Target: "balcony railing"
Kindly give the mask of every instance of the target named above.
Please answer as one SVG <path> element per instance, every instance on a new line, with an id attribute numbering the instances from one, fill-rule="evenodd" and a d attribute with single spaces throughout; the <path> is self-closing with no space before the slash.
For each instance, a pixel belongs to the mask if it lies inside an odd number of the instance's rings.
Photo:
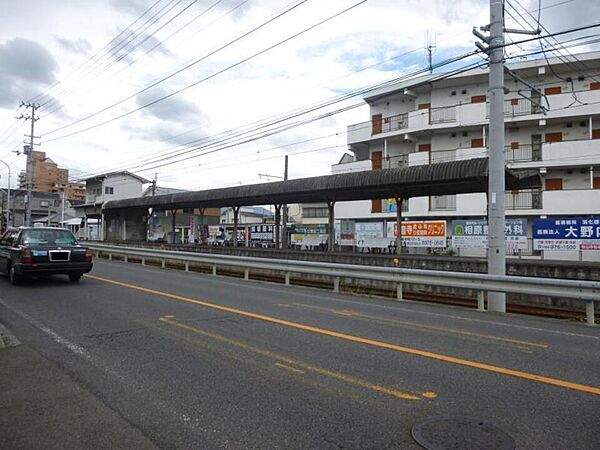
<path id="1" fill-rule="evenodd" d="M 456 161 L 456 149 L 451 149 L 453 150 L 449 150 L 433 151 L 429 152 L 429 160 L 430 164 L 440 163 L 452 161 Z"/>
<path id="2" fill-rule="evenodd" d="M 408 113 L 404 113 L 402 114 L 396 115 L 384 118 L 383 117 L 382 129 L 382 133 L 390 132 L 399 130 L 404 129 L 408 127 Z"/>
<path id="3" fill-rule="evenodd" d="M 392 156 L 388 156 L 387 158 L 383 163 L 383 167 L 389 169 L 393 168 L 408 167 L 409 163 L 409 154 L 401 154 L 403 155 Z"/>
<path id="4" fill-rule="evenodd" d="M 513 117 L 523 115 L 533 114 L 541 112 L 541 109 L 536 105 L 532 105 L 532 102 L 530 100 L 523 98 L 515 98 L 515 99 L 504 100 L 503 111 L 505 116 L 509 117 Z M 490 118 L 489 117 L 489 103 L 487 103 L 487 110 L 486 117 Z"/>
<path id="5" fill-rule="evenodd" d="M 515 147 L 509 146 L 511 145 L 505 147 L 505 154 L 507 162 L 515 162 L 538 161 L 542 160 L 542 147 L 541 143 L 536 145 L 528 144 L 519 144 Z"/>
<path id="6" fill-rule="evenodd" d="M 533 189 L 532 190 L 510 191 L 505 193 L 505 208 L 510 210 L 533 209 L 542 209 L 542 190 Z"/>
<path id="7" fill-rule="evenodd" d="M 430 124 L 443 123 L 452 122 L 456 121 L 456 107 L 442 107 L 438 108 L 430 108 L 429 121 Z"/>
<path id="8" fill-rule="evenodd" d="M 444 195 L 440 196 L 430 196 L 430 210 L 432 211 L 456 210 L 456 195 Z"/>

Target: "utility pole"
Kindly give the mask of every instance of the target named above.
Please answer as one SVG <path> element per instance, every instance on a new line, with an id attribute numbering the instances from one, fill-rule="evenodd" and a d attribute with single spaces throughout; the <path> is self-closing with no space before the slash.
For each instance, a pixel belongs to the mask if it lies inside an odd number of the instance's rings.
<path id="1" fill-rule="evenodd" d="M 30 120 L 31 124 L 30 135 L 24 135 L 29 138 L 29 142 L 25 141 L 24 152 L 27 158 L 26 166 L 27 184 L 26 209 L 25 222 L 25 226 L 31 226 L 32 218 L 31 207 L 32 203 L 33 177 L 33 154 L 32 156 L 34 145 L 34 138 L 37 138 L 34 133 L 34 124 L 39 118 L 35 116 L 35 112 L 39 107 L 41 105 L 34 103 L 27 103 L 21 102 L 21 106 L 31 109 L 31 116 L 26 116 L 22 115 L 17 118 L 21 119 Z"/>
<path id="2" fill-rule="evenodd" d="M 7 199 L 6 218 L 6 226 L 8 227 L 10 223 L 10 207 L 11 185 L 11 169 L 9 164 L 4 161 L 0 160 L 0 163 L 4 164 L 6 166 L 8 173 L 7 195 Z M 3 213 L 4 215 L 4 210 Z"/>
<path id="3" fill-rule="evenodd" d="M 489 153 L 488 178 L 488 274 L 495 275 L 506 275 L 505 226 L 505 163 L 504 97 L 505 91 L 504 80 L 504 0 L 490 0 L 490 24 L 481 28 L 482 31 L 489 31 L 488 38 L 473 28 L 473 34 L 490 46 L 486 47 L 479 42 L 475 42 L 478 48 L 489 55 L 489 86 L 488 90 L 489 112 Z M 506 298 L 504 293 L 490 292 L 488 296 L 488 311 L 506 312 Z"/>
<path id="4" fill-rule="evenodd" d="M 284 204 L 283 207 L 283 216 L 282 214 L 283 227 L 282 248 L 286 249 L 288 244 L 287 233 L 288 212 L 287 208 L 287 204 Z M 285 155 L 284 181 L 288 181 L 288 155 Z"/>
<path id="5" fill-rule="evenodd" d="M 426 30 L 425 45 L 424 49 L 427 57 L 428 62 L 429 74 L 433 73 L 433 54 L 436 48 L 435 37 L 435 33 L 433 36 L 433 41 L 432 39 L 430 30 Z"/>
<path id="6" fill-rule="evenodd" d="M 157 179 L 157 174 L 155 171 L 155 175 L 154 178 L 152 182 L 151 193 L 152 191 L 152 197 L 154 197 L 156 193 Z"/>

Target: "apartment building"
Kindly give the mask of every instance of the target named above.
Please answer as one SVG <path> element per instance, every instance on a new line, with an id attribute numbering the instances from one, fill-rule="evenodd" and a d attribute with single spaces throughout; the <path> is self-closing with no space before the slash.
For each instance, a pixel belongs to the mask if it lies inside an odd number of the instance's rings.
<path id="1" fill-rule="evenodd" d="M 68 170 L 60 168 L 53 160 L 47 157 L 45 152 L 37 151 L 33 151 L 31 155 L 31 164 L 33 185 L 32 190 L 39 192 L 59 192 L 59 188 L 68 184 Z M 23 189 L 27 188 L 28 175 L 26 170 L 19 173 L 19 187 Z"/>
<path id="2" fill-rule="evenodd" d="M 58 193 L 64 193 L 66 199 L 72 201 L 85 201 L 85 183 L 69 182 L 69 169 L 60 168 L 51 158 L 47 157 L 45 152 L 37 151 L 33 151 L 31 157 L 32 182 L 33 182 L 32 188 L 35 192 Z M 19 173 L 19 188 L 26 189 L 28 181 L 28 169 Z"/>
<path id="3" fill-rule="evenodd" d="M 505 75 L 506 93 L 504 107 L 506 134 L 505 156 L 508 168 L 528 168 L 539 172 L 543 179 L 542 189 L 506 192 L 506 217 L 526 219 L 530 238 L 534 218 L 569 217 L 600 217 L 600 52 L 577 54 L 577 61 L 568 62 L 554 58 L 525 61 L 506 65 L 515 76 Z M 350 155 L 332 167 L 332 173 L 410 166 L 487 156 L 488 113 L 489 107 L 487 102 L 488 72 L 483 69 L 476 69 L 435 82 L 440 74 L 427 75 L 369 92 L 363 97 L 370 109 L 370 120 L 349 126 L 347 132 Z M 485 219 L 487 213 L 485 193 L 434 197 L 417 197 L 403 203 L 403 216 L 409 220 L 452 219 Z M 336 205 L 336 219 L 351 219 L 367 222 L 380 222 L 383 235 L 391 228 L 385 224 L 395 220 L 396 204 L 387 199 L 374 199 L 370 201 L 340 203 Z M 567 259 L 583 258 L 581 253 L 568 255 L 564 252 L 546 252 L 546 256 Z M 600 259 L 597 252 L 584 252 L 583 259 Z"/>

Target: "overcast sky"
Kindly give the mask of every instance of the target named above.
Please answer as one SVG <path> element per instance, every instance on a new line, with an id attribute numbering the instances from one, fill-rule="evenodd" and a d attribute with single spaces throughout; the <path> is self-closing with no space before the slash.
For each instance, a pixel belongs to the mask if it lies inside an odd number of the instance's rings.
<path id="1" fill-rule="evenodd" d="M 283 175 L 284 155 L 290 154 L 290 178 L 328 174 L 346 149 L 346 125 L 368 120 L 368 109 L 364 106 L 242 145 L 191 149 L 185 143 L 229 138 L 251 124 L 309 106 L 359 88 L 408 73 L 427 65 L 423 47 L 427 29 L 436 32 L 436 61 L 474 49 L 471 27 L 486 24 L 489 14 L 488 0 L 369 0 L 299 36 L 294 35 L 354 5 L 361 0 L 30 0 L 23 2 L 0 0 L 0 142 L 0 159 L 10 163 L 15 174 L 24 167 L 24 157 L 11 152 L 19 148 L 30 123 L 16 122 L 14 116 L 28 111 L 17 109 L 21 100 L 41 103 L 35 134 L 42 137 L 40 149 L 76 178 L 107 171 L 129 169 L 151 179 L 157 171 L 159 185 L 195 189 L 259 182 L 259 174 Z M 600 2 L 585 0 L 542 0 L 542 22 L 551 32 L 600 20 Z M 323 113 L 360 102 L 359 96 L 315 113 Z M 134 94 L 190 64 L 188 68 L 138 95 Z M 177 163 L 163 166 L 165 156 L 182 151 Z M 538 0 L 518 0 L 528 10 L 537 9 Z M 290 37 L 288 41 L 245 62 L 247 58 Z M 148 104 L 184 88 L 180 93 L 148 106 Z M 0 185 L 6 185 L 6 171 L 1 167 Z M 282 14 L 256 31 L 251 30 Z M 516 0 L 510 2 L 523 12 Z M 223 50 L 217 49 L 237 39 Z"/>

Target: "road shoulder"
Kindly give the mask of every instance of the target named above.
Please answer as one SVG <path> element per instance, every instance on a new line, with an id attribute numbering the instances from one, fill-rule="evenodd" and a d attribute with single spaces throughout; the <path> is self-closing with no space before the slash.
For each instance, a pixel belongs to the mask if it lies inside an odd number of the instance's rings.
<path id="1" fill-rule="evenodd" d="M 0 448 L 5 449 L 37 448 L 54 449 L 108 448 L 113 449 L 155 449 L 154 444 L 138 430 L 73 380 L 61 369 L 32 349 L 25 345 L 16 345 L 0 351 Z"/>

